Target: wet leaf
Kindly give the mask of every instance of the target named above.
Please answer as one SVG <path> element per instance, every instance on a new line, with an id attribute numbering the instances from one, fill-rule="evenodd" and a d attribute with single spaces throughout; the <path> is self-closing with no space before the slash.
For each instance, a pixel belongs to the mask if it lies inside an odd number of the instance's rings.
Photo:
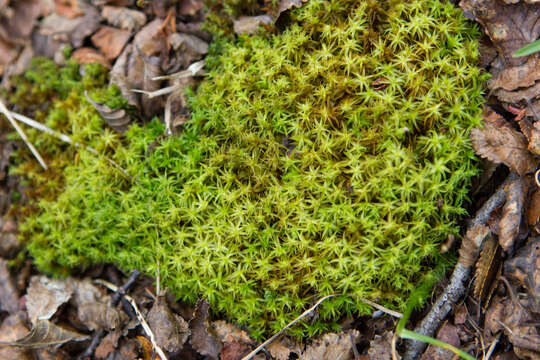
<path id="1" fill-rule="evenodd" d="M 39 348 L 63 344 L 72 341 L 83 341 L 89 339 L 89 336 L 65 329 L 47 320 L 38 320 L 34 327 L 27 335 L 17 340 L 10 342 L 4 342 L 4 344 L 14 346 L 34 349 Z"/>
<path id="2" fill-rule="evenodd" d="M 510 251 L 514 244 L 515 239 L 518 234 L 524 209 L 524 203 L 528 188 L 528 187 L 521 177 L 506 186 L 506 201 L 502 210 L 502 216 L 499 222 L 499 243 L 504 251 Z"/>
<path id="3" fill-rule="evenodd" d="M 30 283 L 27 290 L 26 303 L 27 311 L 31 322 L 35 324 L 37 320 L 46 320 L 50 319 L 61 305 L 69 301 L 73 292 L 73 283 L 71 279 L 60 280 L 50 279 L 45 276 L 34 276 L 30 279 Z"/>
<path id="4" fill-rule="evenodd" d="M 190 339 L 190 343 L 197 352 L 203 356 L 207 356 L 212 359 L 217 359 L 222 349 L 222 345 L 213 335 L 209 333 L 208 314 L 209 316 L 209 303 L 205 300 L 198 300 L 194 313 L 193 318 L 190 322 L 190 324 L 192 335 Z"/>
<path id="5" fill-rule="evenodd" d="M 108 26 L 104 26 L 91 37 L 92 42 L 105 56 L 108 60 L 112 60 L 118 57 L 127 43 L 131 35 L 129 31 L 125 30 L 118 29 Z"/>
<path id="6" fill-rule="evenodd" d="M 85 95 L 87 99 L 106 122 L 112 129 L 117 131 L 122 132 L 126 131 L 131 121 L 129 114 L 123 109 L 112 109 L 105 105 L 91 100 L 85 91 Z"/>
<path id="7" fill-rule="evenodd" d="M 255 34 L 259 28 L 260 25 L 264 24 L 268 25 L 272 23 L 273 20 L 271 16 L 267 15 L 260 15 L 258 16 L 242 16 L 237 19 L 233 21 L 234 30 L 236 34 Z"/>
<path id="8" fill-rule="evenodd" d="M 181 317 L 173 313 L 172 313 L 163 296 L 159 296 L 147 315 L 146 319 L 155 336 L 155 340 L 159 347 L 169 352 L 176 352 L 182 349 L 183 345 L 187 340 L 190 334 L 188 323 Z"/>
<path id="9" fill-rule="evenodd" d="M 356 330 L 350 330 L 346 332 L 336 333 L 328 333 L 317 339 L 310 345 L 306 349 L 303 354 L 300 355 L 299 360 L 324 360 L 328 359 L 353 360 L 353 349 L 352 351 L 353 341 L 355 344 L 360 335 L 360 333 Z"/>
<path id="10" fill-rule="evenodd" d="M 102 10 L 101 15 L 106 19 L 108 23 L 116 27 L 130 31 L 135 31 L 140 29 L 145 25 L 147 20 L 146 15 L 142 12 L 123 7 L 108 6 L 104 6 Z"/>
<path id="11" fill-rule="evenodd" d="M 484 111 L 484 124 L 481 129 L 476 128 L 471 131 L 471 136 L 473 143 L 473 147 L 478 155 L 496 163 L 503 163 L 516 172 L 521 175 L 534 171 L 536 167 L 536 159 L 529 153 L 525 136 L 511 127 L 500 115 L 489 109 Z"/>

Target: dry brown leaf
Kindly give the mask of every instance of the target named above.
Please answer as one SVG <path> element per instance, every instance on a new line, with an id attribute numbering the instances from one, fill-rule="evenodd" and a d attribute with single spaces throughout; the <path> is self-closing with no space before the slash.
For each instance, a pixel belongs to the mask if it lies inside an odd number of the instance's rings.
<path id="1" fill-rule="evenodd" d="M 147 338 L 143 336 L 137 336 L 136 338 L 140 345 L 143 357 L 144 360 L 159 360 L 161 359 L 159 355 L 155 353 L 154 348 L 150 340 Z"/>
<path id="2" fill-rule="evenodd" d="M 106 19 L 108 23 L 116 27 L 124 29 L 128 31 L 134 31 L 138 30 L 144 26 L 147 20 L 146 15 L 142 12 L 123 7 L 108 6 L 104 6 L 102 10 L 101 15 Z"/>
<path id="3" fill-rule="evenodd" d="M 212 323 L 211 326 L 213 332 L 221 342 L 241 342 L 250 344 L 254 342 L 249 336 L 246 332 L 240 329 L 236 326 L 223 320 L 219 320 Z"/>
<path id="4" fill-rule="evenodd" d="M 28 0 L 24 1 L 11 1 L 10 3 L 11 15 L 6 17 L 0 17 L 0 38 L 13 43 L 20 43 L 28 40 L 37 19 L 41 13 L 41 8 L 38 0 Z"/>
<path id="5" fill-rule="evenodd" d="M 39 320 L 27 335 L 14 341 L 2 342 L 5 344 L 19 347 L 35 349 L 50 346 L 60 345 L 72 341 L 81 341 L 89 339 L 88 335 L 81 334 L 61 327 L 47 320 Z"/>
<path id="6" fill-rule="evenodd" d="M 8 65 L 14 61 L 17 58 L 18 52 L 17 48 L 12 44 L 0 38 L 0 75 L 2 75 L 6 69 Z"/>
<path id="7" fill-rule="evenodd" d="M 99 345 L 96 349 L 94 355 L 98 359 L 104 359 L 108 357 L 110 353 L 114 352 L 118 345 L 118 341 L 122 333 L 118 328 L 114 331 L 109 333 L 104 337 Z"/>
<path id="8" fill-rule="evenodd" d="M 248 344 L 241 342 L 234 341 L 232 342 L 224 343 L 220 358 L 222 360 L 241 360 L 245 356 L 251 352 L 252 347 Z"/>
<path id="9" fill-rule="evenodd" d="M 199 300 L 197 303 L 192 320 L 190 321 L 190 325 L 192 333 L 190 340 L 191 344 L 196 351 L 203 356 L 207 356 L 212 359 L 217 359 L 221 351 L 223 346 L 213 335 L 209 333 L 208 317 L 209 313 L 209 303 L 205 300 Z"/>
<path id="10" fill-rule="evenodd" d="M 116 85 L 120 90 L 124 98 L 127 99 L 129 104 L 136 107 L 140 107 L 138 98 L 137 94 L 131 91 L 131 88 L 135 88 L 128 81 L 127 74 L 128 76 L 128 62 L 133 49 L 133 45 L 128 44 L 123 51 L 116 61 L 113 67 L 109 73 L 110 81 L 111 83 Z"/>
<path id="11" fill-rule="evenodd" d="M 328 333 L 317 339 L 310 345 L 306 349 L 299 357 L 300 360 L 325 360 L 329 359 L 342 360 L 353 360 L 353 352 L 352 347 L 360 337 L 360 333 L 356 330 L 350 330 L 346 332 L 336 333 Z"/>
<path id="12" fill-rule="evenodd" d="M 90 330 L 112 330 L 117 328 L 126 321 L 127 317 L 124 313 L 119 311 L 108 303 L 107 304 L 98 302 L 93 302 L 95 303 L 87 302 L 79 305 L 77 312 L 79 320 Z"/>
<path id="13" fill-rule="evenodd" d="M 176 55 L 176 60 L 182 68 L 186 68 L 194 62 L 198 60 L 202 59 L 203 55 L 207 54 L 209 47 L 208 43 L 193 35 L 178 33 L 172 33 L 169 37 L 169 42 Z"/>
<path id="14" fill-rule="evenodd" d="M 72 280 L 70 278 L 63 280 L 50 279 L 45 276 L 33 276 L 27 289 L 26 302 L 26 306 L 30 321 L 35 324 L 38 319 L 43 319 L 47 320 L 51 318 L 62 304 L 68 302 L 72 295 L 74 288 Z"/>
<path id="15" fill-rule="evenodd" d="M 181 317 L 173 313 L 166 302 L 164 297 L 159 296 L 148 313 L 146 319 L 155 336 L 155 340 L 159 347 L 169 352 L 176 352 L 182 349 L 183 345 L 187 340 L 190 334 L 188 323 Z"/>
<path id="16" fill-rule="evenodd" d="M 17 312 L 19 308 L 19 299 L 18 292 L 16 287 L 15 282 L 9 270 L 7 260 L 0 258 L 0 310 L 8 312 L 9 314 L 13 314 Z"/>
<path id="17" fill-rule="evenodd" d="M 11 342 L 26 335 L 29 332 L 25 325 L 24 314 L 21 312 L 12 314 L 5 319 L 3 321 L 0 327 L 0 342 Z M 34 358 L 29 350 L 7 346 L 0 346 L 0 359 L 13 360 L 33 360 Z"/>
<path id="18" fill-rule="evenodd" d="M 484 111 L 484 125 L 482 129 L 476 128 L 471 131 L 471 136 L 473 143 L 473 147 L 478 155 L 496 163 L 503 163 L 516 172 L 521 175 L 534 171 L 536 167 L 536 159 L 529 153 L 525 136 L 511 127 L 500 115 L 489 109 Z"/>
<path id="19" fill-rule="evenodd" d="M 80 8 L 77 0 L 55 0 L 56 9 L 56 13 L 62 16 L 72 19 L 80 16 L 84 14 L 84 13 Z"/>
<path id="20" fill-rule="evenodd" d="M 540 122 L 537 121 L 533 123 L 529 118 L 523 117 L 521 119 L 517 120 L 520 114 L 516 119 L 522 132 L 527 139 L 528 143 L 528 148 L 532 153 L 536 155 L 540 155 Z M 523 116 L 525 114 L 523 111 Z M 522 110 L 525 111 L 526 109 Z"/>
<path id="21" fill-rule="evenodd" d="M 528 223 L 530 226 L 534 226 L 539 222 L 540 218 L 540 189 L 537 189 L 531 196 L 528 208 L 527 215 Z"/>
<path id="22" fill-rule="evenodd" d="M 118 352 L 118 358 L 121 359 L 139 359 L 139 353 L 140 343 L 138 340 L 134 339 L 127 339 L 123 341 L 121 341 Z M 159 356 L 156 355 L 156 359 L 155 360 L 159 359 Z"/>
<path id="23" fill-rule="evenodd" d="M 302 6 L 307 0 L 281 0 L 279 4 L 277 15 L 278 18 L 283 12 L 284 12 L 289 10 L 294 7 L 298 8 Z"/>
<path id="24" fill-rule="evenodd" d="M 483 302 L 491 287 L 491 284 L 493 280 L 498 273 L 498 270 L 501 264 L 501 257 L 500 248 L 496 240 L 492 237 L 488 237 L 483 243 L 482 249 L 476 263 L 476 270 L 475 274 L 473 294 L 476 299 Z"/>
<path id="25" fill-rule="evenodd" d="M 466 267 L 474 266 L 472 265 L 476 262 L 476 257 L 479 246 L 483 243 L 486 238 L 491 235 L 490 227 L 480 224 L 478 224 L 467 230 L 466 234 L 462 242 L 461 247 L 459 251 L 459 261 Z"/>
<path id="26" fill-rule="evenodd" d="M 437 333 L 437 339 L 458 348 L 460 347 L 461 343 L 458 333 L 458 328 L 446 322 Z M 455 354 L 451 351 L 434 345 L 429 345 L 426 351 L 421 358 L 421 360 L 443 360 L 452 359 Z"/>
<path id="27" fill-rule="evenodd" d="M 522 178 L 518 178 L 518 179 L 506 185 L 506 201 L 502 210 L 502 216 L 499 222 L 499 243 L 504 251 L 510 251 L 514 244 L 515 239 L 519 232 L 521 220 L 523 214 L 525 197 L 528 190 L 528 186 Z"/>
<path id="28" fill-rule="evenodd" d="M 108 68 L 112 68 L 109 62 L 102 53 L 92 48 L 82 47 L 74 51 L 71 57 L 71 59 L 80 64 L 84 64 L 99 63 L 103 65 Z"/>
<path id="29" fill-rule="evenodd" d="M 167 38 L 162 30 L 163 19 L 157 18 L 147 24 L 136 34 L 134 38 L 133 43 L 135 47 L 140 49 L 145 56 L 149 56 L 158 55 L 163 52 L 167 51 Z"/>
<path id="30" fill-rule="evenodd" d="M 392 360 L 391 349 L 391 345 L 393 334 L 391 331 L 386 331 L 381 335 L 375 335 L 374 339 L 370 343 L 368 351 L 369 359 L 386 360 Z"/>
<path id="31" fill-rule="evenodd" d="M 540 238 L 537 237 L 528 239 L 528 243 L 517 252 L 515 257 L 505 262 L 504 270 L 506 275 L 511 278 L 514 279 L 527 289 L 528 293 L 533 300 L 531 303 L 533 312 L 540 314 Z"/>
<path id="32" fill-rule="evenodd" d="M 237 19 L 233 21 L 234 30 L 236 34 L 255 34 L 259 28 L 259 26 L 263 24 L 268 25 L 273 21 L 272 17 L 268 15 L 261 15 L 257 16 L 242 16 Z"/>
<path id="33" fill-rule="evenodd" d="M 204 6 L 204 2 L 200 0 L 181 0 L 178 6 L 178 14 L 181 15 L 187 15 L 192 16 L 196 15 L 199 10 L 201 10 Z"/>
<path id="34" fill-rule="evenodd" d="M 91 38 L 93 44 L 98 47 L 108 60 L 112 60 L 118 57 L 127 43 L 131 35 L 129 31 L 125 30 L 117 29 L 112 27 L 106 26 L 102 26 Z"/>
<path id="35" fill-rule="evenodd" d="M 281 340 L 276 340 L 266 346 L 266 348 L 273 358 L 277 360 L 288 360 L 293 353 L 297 356 L 302 352 L 301 347 L 298 343 L 292 342 L 289 338 L 285 338 Z"/>

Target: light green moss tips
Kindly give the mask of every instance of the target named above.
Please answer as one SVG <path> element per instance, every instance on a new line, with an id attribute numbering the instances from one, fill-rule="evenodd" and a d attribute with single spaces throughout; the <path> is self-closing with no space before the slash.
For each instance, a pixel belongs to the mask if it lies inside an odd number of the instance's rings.
<path id="1" fill-rule="evenodd" d="M 450 3 L 433 0 L 391 1 L 311 0 L 292 12 L 290 26 L 278 35 L 241 36 L 235 43 L 219 42 L 219 52 L 208 59 L 209 74 L 198 90 L 191 94 L 192 118 L 182 134 L 150 145 L 162 129 L 156 123 L 131 129 L 124 137 L 98 132 L 83 136 L 128 171 L 133 180 L 127 180 L 103 158 L 81 150 L 77 162 L 65 167 L 65 185 L 56 199 L 41 201 L 38 215 L 28 219 L 23 228 L 36 263 L 49 271 L 111 261 L 125 269 L 135 268 L 154 275 L 159 265 L 163 283 L 182 299 L 193 302 L 201 296 L 209 300 L 214 311 L 248 327 L 256 337 L 278 330 L 308 307 L 316 297 L 337 293 L 351 296 L 334 298 L 321 306 L 320 321 L 293 329 L 294 334 L 305 335 L 327 329 L 331 321 L 351 312 L 367 312 L 361 297 L 398 308 L 423 275 L 439 260 L 438 246 L 450 234 L 458 234 L 456 220 L 465 213 L 463 209 L 472 176 L 478 173 L 467 132 L 480 123 L 484 75 L 476 65 L 479 54 L 476 32 Z M 83 120 L 72 116 L 74 135 Z"/>

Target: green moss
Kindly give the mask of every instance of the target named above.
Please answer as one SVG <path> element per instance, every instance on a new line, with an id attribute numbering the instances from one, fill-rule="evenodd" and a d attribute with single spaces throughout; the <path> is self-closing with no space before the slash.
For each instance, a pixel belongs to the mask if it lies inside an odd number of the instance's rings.
<path id="1" fill-rule="evenodd" d="M 70 123 L 73 136 L 89 144 L 122 166 L 133 177 L 129 181 L 102 157 L 80 150 L 77 161 L 65 166 L 65 183 L 57 197 L 39 202 L 39 214 L 22 224 L 22 233 L 32 240 L 28 248 L 42 270 L 57 271 L 106 261 L 155 275 L 159 263 L 162 282 L 184 300 L 193 302 L 200 297 L 208 298 L 214 310 L 248 327 L 256 337 L 278 330 L 308 307 L 316 297 L 337 293 L 351 295 L 329 299 L 320 309 L 320 321 L 301 325 L 291 331 L 297 335 L 309 335 L 330 328 L 341 315 L 369 311 L 359 298 L 367 298 L 397 308 L 403 307 L 406 297 L 429 269 L 442 260 L 437 247 L 449 234 L 458 235 L 457 219 L 463 215 L 470 181 L 477 171 L 467 132 L 480 122 L 484 76 L 476 64 L 478 57 L 477 33 L 451 4 L 432 0 L 393 1 L 311 0 L 291 14 L 291 26 L 280 35 L 241 36 L 235 43 L 222 41 L 208 60 L 209 74 L 198 90 L 190 95 L 193 116 L 182 135 L 151 144 L 164 129 L 155 121 L 144 127 L 134 126 L 122 137 L 101 129 L 102 123 L 77 91 L 77 107 L 64 114 L 52 112 L 47 121 L 60 117 Z M 65 111 L 65 100 L 56 110 Z"/>

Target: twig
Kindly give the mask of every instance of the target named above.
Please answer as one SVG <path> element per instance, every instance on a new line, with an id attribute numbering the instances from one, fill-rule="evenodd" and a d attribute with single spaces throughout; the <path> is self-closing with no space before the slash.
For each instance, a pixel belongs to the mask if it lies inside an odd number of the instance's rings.
<path id="1" fill-rule="evenodd" d="M 284 327 L 270 338 L 261 344 L 251 352 L 247 355 L 240 360 L 249 360 L 255 356 L 262 349 L 273 341 L 283 333 L 287 329 L 303 318 L 308 315 L 312 312 L 324 301 L 329 298 L 333 297 L 340 296 L 339 294 L 329 295 L 325 296 L 317 301 L 312 307 L 305 311 L 299 316 Z"/>
<path id="2" fill-rule="evenodd" d="M 489 360 L 492 354 L 493 353 L 498 342 L 499 341 L 502 334 L 503 333 L 499 333 L 497 337 L 495 339 L 491 344 L 486 355 L 483 359 L 484 360 Z"/>
<path id="3" fill-rule="evenodd" d="M 450 281 L 444 291 L 438 298 L 428 313 L 414 331 L 414 332 L 431 337 L 446 317 L 458 299 L 464 295 L 466 289 L 465 284 L 469 277 L 473 266 L 466 266 L 459 260 L 451 276 Z M 486 223 L 491 213 L 497 208 L 504 204 L 506 197 L 506 186 L 510 183 L 520 178 L 516 173 L 511 173 L 495 192 L 484 204 L 478 211 L 474 219 L 470 222 L 469 227 Z M 405 360 L 411 360 L 418 359 L 427 346 L 424 342 L 414 340 L 409 342 L 406 353 L 403 358 Z M 479 250 L 482 244 L 477 244 Z"/>
<path id="4" fill-rule="evenodd" d="M 48 168 L 45 162 L 35 147 L 31 144 L 23 131 L 16 122 L 13 118 L 10 112 L 0 98 L 0 112 L 4 114 L 14 128 L 22 139 L 43 168 L 47 170 Z"/>
<path id="5" fill-rule="evenodd" d="M 372 301 L 364 298 L 359 298 L 359 300 L 383 312 L 394 317 L 398 318 L 402 318 L 403 314 L 400 313 L 387 308 Z"/>
<path id="6" fill-rule="evenodd" d="M 135 301 L 132 297 L 128 295 L 124 295 L 124 297 L 130 304 L 133 308 L 141 325 L 146 333 L 149 337 L 152 344 L 156 352 L 161 358 L 163 360 L 167 360 L 166 355 L 156 342 L 155 337 L 150 327 L 139 310 Z M 117 291 L 118 287 L 106 281 L 98 279 L 93 282 L 103 285 L 113 291 Z"/>

